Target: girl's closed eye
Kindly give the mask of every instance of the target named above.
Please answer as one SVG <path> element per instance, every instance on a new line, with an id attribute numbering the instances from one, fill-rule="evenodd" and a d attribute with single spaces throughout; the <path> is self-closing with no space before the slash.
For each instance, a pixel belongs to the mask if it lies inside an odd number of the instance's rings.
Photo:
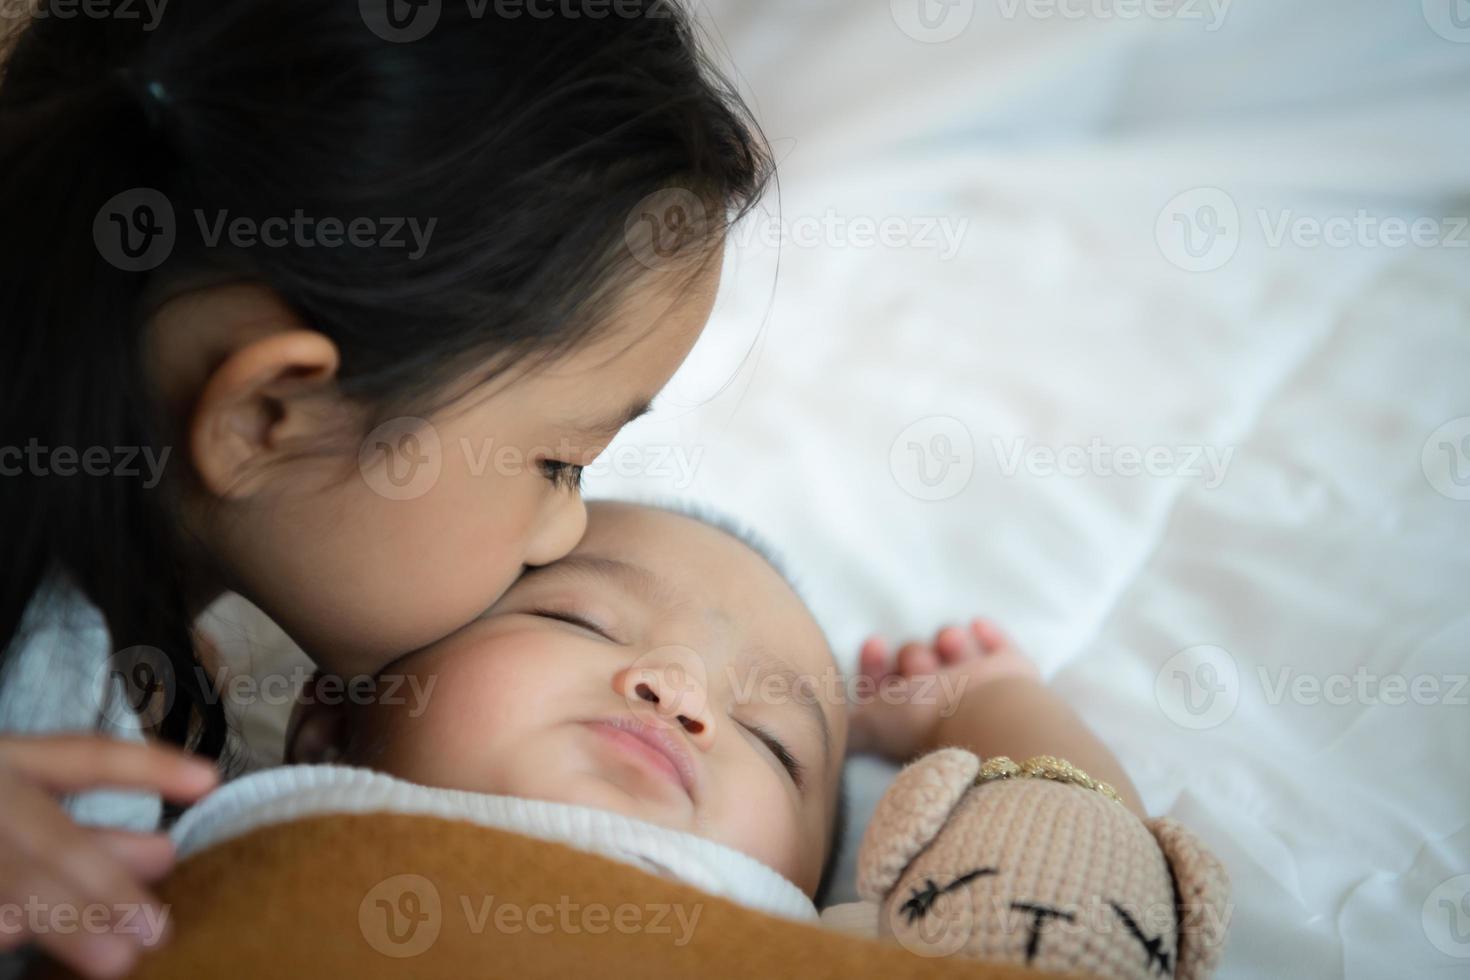
<path id="1" fill-rule="evenodd" d="M 546 459 L 537 462 L 543 476 L 559 489 L 563 489 L 573 492 L 581 492 L 584 466 L 560 460 Z"/>
<path id="2" fill-rule="evenodd" d="M 771 754 L 789 775 L 798 790 L 804 789 L 805 770 L 795 756 L 780 739 L 768 730 L 758 725 L 747 722 L 739 723 L 754 736 Z"/>

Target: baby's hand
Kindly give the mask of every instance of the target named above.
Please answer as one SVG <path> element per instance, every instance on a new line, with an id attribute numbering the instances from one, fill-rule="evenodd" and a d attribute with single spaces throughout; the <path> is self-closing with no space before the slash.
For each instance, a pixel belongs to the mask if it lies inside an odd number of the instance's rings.
<path id="1" fill-rule="evenodd" d="M 869 637 L 860 652 L 860 671 L 865 681 L 851 715 L 850 754 L 874 754 L 902 763 L 938 747 L 939 724 L 959 708 L 959 703 L 969 689 L 1004 678 L 1025 678 L 1040 681 L 1039 671 L 992 621 L 976 618 L 967 629 L 946 626 L 928 643 L 913 641 L 902 646 L 895 657 L 882 637 Z"/>

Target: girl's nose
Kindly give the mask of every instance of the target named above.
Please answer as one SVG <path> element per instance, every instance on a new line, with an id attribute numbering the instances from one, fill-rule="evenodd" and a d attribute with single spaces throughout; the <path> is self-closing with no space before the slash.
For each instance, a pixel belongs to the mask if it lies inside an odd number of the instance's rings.
<path id="1" fill-rule="evenodd" d="M 643 720 L 654 718 L 664 725 L 681 728 L 697 748 L 705 751 L 713 745 L 716 732 L 715 713 L 711 710 L 705 666 L 698 654 L 686 647 L 673 646 L 660 648 L 643 655 L 630 665 L 616 672 L 613 679 L 614 688 L 628 703 L 635 716 Z"/>

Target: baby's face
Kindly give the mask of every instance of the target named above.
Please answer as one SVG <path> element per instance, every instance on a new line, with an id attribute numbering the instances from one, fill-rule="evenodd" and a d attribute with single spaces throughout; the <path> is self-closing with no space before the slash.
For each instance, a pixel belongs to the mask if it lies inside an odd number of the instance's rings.
<path id="1" fill-rule="evenodd" d="M 818 882 L 828 846 L 847 731 L 845 710 L 829 692 L 842 690 L 826 640 L 805 606 L 764 559 L 728 534 L 690 518 L 632 504 L 596 503 L 589 508 L 589 532 L 567 559 L 526 572 L 487 613 L 455 634 L 390 666 L 385 673 L 434 682 L 425 704 L 367 707 L 351 721 L 346 760 L 424 784 L 591 806 L 699 835 L 752 855 L 811 893 Z"/>

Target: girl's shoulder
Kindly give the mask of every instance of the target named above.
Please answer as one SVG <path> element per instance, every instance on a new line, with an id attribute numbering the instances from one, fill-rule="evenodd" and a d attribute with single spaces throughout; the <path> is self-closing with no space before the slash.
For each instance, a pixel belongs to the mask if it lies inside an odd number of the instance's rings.
<path id="1" fill-rule="evenodd" d="M 76 732 L 93 733 L 142 742 L 141 722 L 125 698 L 125 688 L 114 675 L 110 637 L 102 614 L 62 572 L 49 573 L 30 600 L 12 644 L 0 664 L 0 735 L 37 735 Z M 160 814 L 158 798 L 144 794 L 100 792 L 79 795 L 68 801 L 68 810 L 78 822 L 142 829 L 156 828 Z"/>

